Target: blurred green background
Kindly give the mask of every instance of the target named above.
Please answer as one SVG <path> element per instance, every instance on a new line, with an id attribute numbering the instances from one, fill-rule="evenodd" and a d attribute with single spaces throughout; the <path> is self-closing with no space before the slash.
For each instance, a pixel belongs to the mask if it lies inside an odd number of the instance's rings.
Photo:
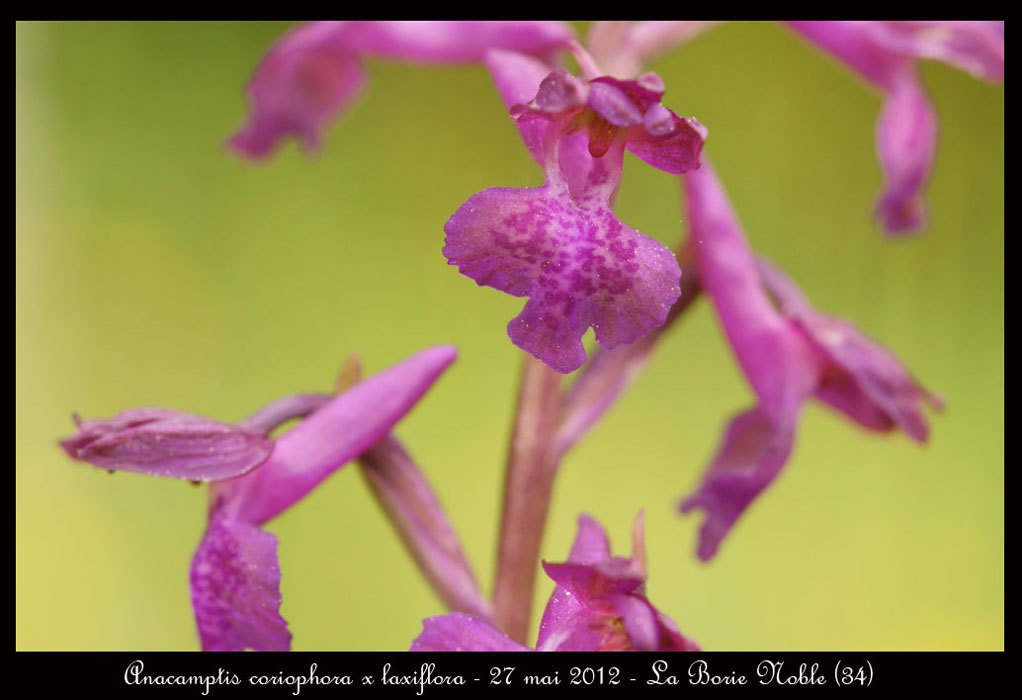
<path id="1" fill-rule="evenodd" d="M 504 457 L 520 357 L 504 330 L 523 302 L 474 283 L 447 265 L 441 253 L 444 221 L 470 194 L 490 186 L 533 186 L 541 182 L 482 67 L 430 68 L 369 61 L 369 92 L 326 134 L 324 152 L 309 159 L 291 143 L 266 165 L 254 167 L 225 152 L 222 142 L 243 120 L 242 86 L 262 54 L 287 25 L 276 23 L 23 23 L 16 26 L 16 353 L 16 646 L 20 649 L 196 649 L 187 582 L 188 563 L 204 527 L 205 488 L 73 464 L 55 444 L 72 431 L 71 413 L 104 418 L 130 406 L 159 405 L 234 421 L 284 393 L 329 389 L 343 357 L 356 350 L 372 373 L 432 344 L 456 344 L 461 358 L 398 429 L 440 494 L 486 589 L 491 589 Z M 710 151 L 754 246 L 797 278 L 820 310 L 848 317 L 892 349 L 949 404 L 924 448 L 899 435 L 868 434 L 816 403 L 804 417 L 795 454 L 782 476 L 743 518 L 715 561 L 703 566 L 693 556 L 699 517 L 678 517 L 675 502 L 696 484 L 729 416 L 751 403 L 751 395 L 705 301 L 667 336 L 646 372 L 565 464 L 556 491 L 543 556 L 563 561 L 582 510 L 604 522 L 618 551 L 627 554 L 631 519 L 645 507 L 650 567 L 649 597 L 706 649 L 999 649 L 1003 647 L 1004 441 L 1004 91 L 940 64 L 924 64 L 922 74 L 940 115 L 941 141 L 929 197 L 933 223 L 921 238 L 885 240 L 869 217 L 881 180 L 872 143 L 881 97 L 780 25 L 734 22 L 714 30 L 654 64 L 669 88 L 664 104 L 709 126 Z M 420 630 L 420 619 L 443 612 L 383 519 L 355 470 L 348 467 L 268 527 L 280 537 L 284 606 L 297 649 L 405 649 Z M 676 180 L 628 156 L 617 210 L 624 221 L 672 246 L 682 236 Z M 554 584 L 538 578 L 536 620 Z"/>

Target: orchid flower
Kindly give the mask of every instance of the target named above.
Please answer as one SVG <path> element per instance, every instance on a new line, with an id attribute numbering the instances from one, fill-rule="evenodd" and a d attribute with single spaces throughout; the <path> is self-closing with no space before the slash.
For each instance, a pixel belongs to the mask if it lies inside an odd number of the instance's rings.
<path id="1" fill-rule="evenodd" d="M 285 135 L 295 135 L 309 151 L 318 149 L 322 128 L 351 104 L 361 91 L 366 80 L 361 58 L 375 56 L 419 63 L 439 64 L 478 61 L 489 48 L 505 48 L 546 59 L 574 37 L 570 27 L 558 22 L 516 21 L 417 21 L 397 22 L 375 21 L 329 21 L 302 24 L 285 34 L 267 54 L 256 70 L 247 87 L 252 110 L 248 120 L 227 142 L 242 155 L 257 159 L 268 156 Z"/>
<path id="2" fill-rule="evenodd" d="M 700 281 L 712 300 L 722 327 L 758 399 L 758 405 L 732 419 L 722 444 L 697 491 L 681 503 L 683 513 L 699 507 L 708 514 L 700 532 L 699 557 L 706 561 L 716 553 L 719 544 L 744 510 L 775 479 L 790 455 L 802 406 L 813 395 L 841 411 L 866 428 L 883 431 L 898 427 L 917 442 L 925 442 L 929 431 L 920 403 L 940 409 L 940 399 L 923 389 L 887 350 L 865 337 L 852 324 L 815 312 L 795 285 L 769 263 L 756 261 L 712 167 L 705 162 L 699 171 L 686 174 L 684 181 L 691 242 Z"/>
<path id="3" fill-rule="evenodd" d="M 899 234 L 919 228 L 926 219 L 922 191 L 929 176 L 936 150 L 937 122 L 935 112 L 920 82 L 915 65 L 915 59 L 937 59 L 966 71 L 978 78 L 1001 83 L 1004 78 L 1004 21 L 791 21 L 789 25 L 819 47 L 837 57 L 853 70 L 885 93 L 886 101 L 877 126 L 877 148 L 887 181 L 886 189 L 877 203 L 876 213 L 890 233 Z"/>
<path id="4" fill-rule="evenodd" d="M 279 612 L 281 601 L 277 538 L 260 527 L 299 501 L 338 468 L 370 450 L 417 402 L 455 358 L 455 348 L 442 346 L 428 349 L 336 396 L 304 395 L 282 399 L 235 426 L 159 409 L 133 409 L 111 420 L 79 422 L 79 433 L 61 443 L 71 457 L 108 469 L 121 469 L 160 476 L 211 481 L 208 526 L 191 564 L 191 596 L 203 650 L 288 650 L 292 636 Z M 271 440 L 265 436 L 286 420 L 304 416 L 302 422 L 279 438 Z"/>
<path id="5" fill-rule="evenodd" d="M 359 56 L 370 55 L 433 63 L 485 60 L 534 160 L 545 170 L 546 184 L 536 189 L 491 188 L 470 198 L 447 222 L 445 254 L 449 262 L 475 281 L 530 300 L 507 328 L 513 342 L 561 373 L 574 371 L 587 360 L 581 337 L 592 326 L 598 343 L 607 348 L 633 342 L 664 322 L 679 293 L 680 268 L 667 248 L 618 220 L 611 211 L 626 149 L 659 170 L 678 175 L 697 166 L 706 131 L 695 119 L 682 119 L 660 104 L 665 85 L 652 72 L 627 81 L 609 76 L 574 40 L 567 26 L 551 22 L 326 22 L 301 25 L 281 39 L 263 60 L 248 87 L 254 109 L 248 123 L 229 141 L 236 150 L 256 158 L 267 155 L 284 134 L 296 133 L 311 150 L 317 146 L 323 125 L 350 104 L 365 79 Z M 586 76 L 579 80 L 549 64 L 555 54 L 566 47 L 574 52 Z M 637 59 L 660 41 L 654 33 L 621 49 Z"/>
<path id="6" fill-rule="evenodd" d="M 557 585 L 545 609 L 538 635 L 536 651 L 698 651 L 699 647 L 681 634 L 676 624 L 647 601 L 644 590 L 647 574 L 642 515 L 640 511 L 633 528 L 633 555 L 629 558 L 611 556 L 608 538 L 600 524 L 588 515 L 579 516 L 578 532 L 567 562 L 558 564 L 543 563 L 544 570 Z M 487 622 L 466 614 L 451 614 L 423 620 L 423 632 L 412 642 L 411 651 L 529 651 L 527 647 L 512 640 Z"/>
<path id="7" fill-rule="evenodd" d="M 662 80 L 651 72 L 629 81 L 605 76 L 580 46 L 572 46 L 588 79 L 578 79 L 563 70 L 552 71 L 534 58 L 507 51 L 490 51 L 484 59 L 532 157 L 544 169 L 546 183 L 538 188 L 491 188 L 470 197 L 447 222 L 444 253 L 450 263 L 476 282 L 529 300 L 521 313 L 507 325 L 511 341 L 560 373 L 570 373 L 586 362 L 586 354 L 581 338 L 591 326 L 597 342 L 605 348 L 631 343 L 663 323 L 679 294 L 680 268 L 669 249 L 618 220 L 612 210 L 626 149 L 659 170 L 677 175 L 697 168 L 706 131 L 695 119 L 683 119 L 659 103 L 665 92 Z"/>

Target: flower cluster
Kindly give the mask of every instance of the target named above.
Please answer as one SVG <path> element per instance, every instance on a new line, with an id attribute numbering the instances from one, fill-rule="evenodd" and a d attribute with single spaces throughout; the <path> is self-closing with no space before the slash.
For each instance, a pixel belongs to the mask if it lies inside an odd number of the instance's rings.
<path id="1" fill-rule="evenodd" d="M 555 22 L 312 22 L 291 30 L 267 53 L 248 85 L 251 114 L 228 144 L 246 158 L 265 159 L 287 135 L 316 150 L 325 126 L 350 106 L 366 85 L 366 56 L 430 64 L 476 62 L 487 68 L 528 153 L 544 172 L 544 185 L 528 188 L 490 187 L 468 197 L 443 225 L 446 261 L 475 282 L 527 300 L 506 331 L 526 356 L 509 454 L 496 586 L 492 600 L 483 595 L 428 480 L 390 431 L 456 357 L 453 347 L 432 348 L 335 396 L 297 395 L 275 402 L 237 425 L 155 408 L 128 410 L 109 420 L 77 420 L 77 434 L 61 443 L 71 457 L 103 468 L 210 483 L 209 524 L 191 565 L 192 599 L 203 649 L 288 649 L 291 636 L 281 616 L 277 540 L 261 526 L 295 504 L 344 463 L 358 459 L 370 487 L 428 581 L 452 613 L 425 620 L 412 650 L 524 650 L 540 543 L 559 461 L 635 378 L 663 332 L 705 291 L 757 402 L 731 419 L 700 485 L 679 504 L 682 511 L 704 510 L 697 556 L 709 561 L 744 510 L 776 479 L 792 452 L 802 407 L 814 396 L 870 431 L 899 430 L 920 443 L 929 435 L 923 405 L 942 406 L 889 351 L 863 335 L 849 322 L 817 312 L 787 275 L 751 251 L 719 179 L 703 153 L 709 131 L 694 117 L 675 114 L 664 81 L 642 64 L 715 26 L 712 22 L 596 22 L 584 47 L 569 26 Z M 887 186 L 875 209 L 884 226 L 895 234 L 918 228 L 924 220 L 923 192 L 936 152 L 937 120 L 916 72 L 917 59 L 938 59 L 991 81 L 1003 81 L 1003 22 L 789 22 L 795 31 L 849 66 L 887 96 L 876 134 Z M 546 607 L 535 646 L 539 650 L 698 650 L 645 596 L 646 562 L 641 513 L 630 558 L 611 556 L 606 533 L 585 514 L 567 562 L 542 566 L 557 586 Z M 620 220 L 613 209 L 627 151 L 659 171 L 679 178 L 688 237 L 673 250 Z M 581 340 L 591 327 L 599 348 L 588 356 Z M 292 418 L 301 422 L 280 437 L 269 434 Z M 563 391 L 560 376 L 578 371 L 575 383 Z M 564 68 L 566 56 L 574 57 L 580 76 Z"/>

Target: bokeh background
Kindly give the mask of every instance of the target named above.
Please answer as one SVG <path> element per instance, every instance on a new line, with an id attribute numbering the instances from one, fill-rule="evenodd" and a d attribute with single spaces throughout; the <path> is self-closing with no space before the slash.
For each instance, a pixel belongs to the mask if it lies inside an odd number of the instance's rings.
<path id="1" fill-rule="evenodd" d="M 244 116 L 243 84 L 265 50 L 287 26 L 279 23 L 23 23 L 16 26 L 16 587 L 18 649 L 197 649 L 186 581 L 190 557 L 204 527 L 205 490 L 185 483 L 99 470 L 69 461 L 55 443 L 72 431 L 70 413 L 106 418 L 127 407 L 155 404 L 233 421 L 284 393 L 329 389 L 343 357 L 357 350 L 369 372 L 384 368 L 430 344 L 455 343 L 461 358 L 398 430 L 435 485 L 487 590 L 492 582 L 503 465 L 520 357 L 504 330 L 523 302 L 461 277 L 442 257 L 443 222 L 468 196 L 489 186 L 533 186 L 541 182 L 482 67 L 413 67 L 369 60 L 369 92 L 326 135 L 322 154 L 308 158 L 291 143 L 263 167 L 241 162 L 221 145 Z M 872 139 L 881 96 L 783 27 L 762 22 L 723 25 L 652 65 L 669 86 L 664 104 L 709 126 L 709 148 L 754 246 L 792 273 L 821 310 L 847 317 L 895 351 L 948 405 L 924 448 L 898 434 L 870 435 L 816 403 L 805 414 L 794 456 L 780 479 L 744 517 L 713 563 L 702 566 L 693 556 L 699 518 L 677 516 L 675 502 L 696 484 L 729 416 L 751 403 L 751 394 L 704 300 L 666 337 L 646 372 L 563 466 L 543 550 L 550 561 L 566 557 L 580 511 L 592 513 L 607 526 L 616 549 L 627 554 L 631 521 L 640 507 L 646 511 L 650 599 L 707 649 L 998 649 L 1003 647 L 1004 443 L 1004 90 L 937 63 L 921 69 L 940 116 L 941 144 L 929 195 L 933 223 L 920 238 L 887 241 L 870 220 L 881 181 Z M 281 540 L 284 607 L 298 649 L 405 649 L 419 631 L 422 618 L 443 612 L 378 511 L 355 469 L 346 468 L 269 527 Z M 672 246 L 682 236 L 676 180 L 628 156 L 617 210 L 624 221 Z M 537 619 L 553 584 L 538 578 Z"/>

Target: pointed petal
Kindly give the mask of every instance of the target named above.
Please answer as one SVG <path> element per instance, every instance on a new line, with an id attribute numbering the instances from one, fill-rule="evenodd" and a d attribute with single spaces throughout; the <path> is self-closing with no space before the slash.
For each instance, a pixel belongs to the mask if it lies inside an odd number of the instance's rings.
<path id="1" fill-rule="evenodd" d="M 583 514 L 578 517 L 578 531 L 567 561 L 578 564 L 589 564 L 608 559 L 611 555 L 609 540 L 602 526 L 591 515 Z"/>
<path id="2" fill-rule="evenodd" d="M 515 642 L 488 623 L 466 614 L 455 613 L 423 620 L 423 631 L 412 643 L 410 651 L 530 651 L 527 647 Z"/>
<path id="3" fill-rule="evenodd" d="M 334 471 L 349 461 L 361 455 L 380 439 L 412 408 L 456 357 L 456 349 L 448 346 L 437 346 L 423 351 L 399 364 L 360 383 L 336 398 L 278 439 L 273 455 L 260 469 L 242 478 L 219 483 L 214 492 L 214 500 L 236 518 L 256 524 L 262 524 L 297 502 Z"/>
<path id="4" fill-rule="evenodd" d="M 797 415 L 790 416 L 784 425 L 770 420 L 762 409 L 757 407 L 735 417 L 728 428 L 721 448 L 709 467 L 697 491 L 682 501 L 680 509 L 684 514 L 698 507 L 706 511 L 706 518 L 700 530 L 698 553 L 700 559 L 707 561 L 715 555 L 721 542 L 747 507 L 776 477 L 784 466 L 792 448 Z"/>
<path id="5" fill-rule="evenodd" d="M 246 473 L 265 461 L 273 450 L 273 442 L 257 431 L 208 419 L 195 415 L 157 408 L 138 408 L 124 411 L 113 418 L 79 421 L 76 434 L 60 443 L 70 457 L 106 470 L 121 470 L 157 476 L 199 481 L 226 479 Z"/>
<path id="6" fill-rule="evenodd" d="M 291 637 L 286 622 L 279 614 L 281 602 L 280 585 L 281 575 L 277 554 L 277 538 L 253 525 L 217 516 L 210 524 L 193 560 L 190 574 L 192 601 L 203 649 L 209 651 L 242 651 L 248 649 L 263 651 L 285 651 L 289 649 Z"/>

